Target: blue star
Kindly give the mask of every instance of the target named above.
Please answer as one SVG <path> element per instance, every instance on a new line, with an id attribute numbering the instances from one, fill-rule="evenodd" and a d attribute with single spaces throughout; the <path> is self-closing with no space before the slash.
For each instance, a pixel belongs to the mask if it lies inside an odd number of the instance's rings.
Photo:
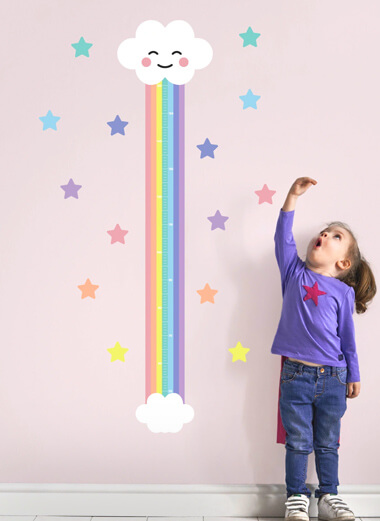
<path id="1" fill-rule="evenodd" d="M 207 156 L 214 158 L 214 150 L 219 146 L 217 145 L 211 144 L 208 138 L 207 137 L 203 145 L 197 145 L 197 146 L 201 151 L 201 156 L 199 157 L 203 158 Z"/>
<path id="2" fill-rule="evenodd" d="M 58 120 L 62 119 L 61 118 L 56 116 L 53 116 L 52 112 L 49 110 L 45 116 L 39 117 L 39 118 L 43 123 L 43 130 L 49 129 L 50 128 L 56 130 L 57 130 L 56 124 Z"/>
<path id="3" fill-rule="evenodd" d="M 128 122 L 122 121 L 119 116 L 120 115 L 117 115 L 114 121 L 107 122 L 107 123 L 111 128 L 111 135 L 118 133 L 125 135 L 124 129 Z"/>
<path id="4" fill-rule="evenodd" d="M 251 90 L 252 89 L 249 89 L 246 95 L 240 96 L 238 97 L 243 100 L 244 104 L 243 109 L 250 107 L 257 109 L 256 102 L 262 97 L 260 96 L 254 95 Z"/>

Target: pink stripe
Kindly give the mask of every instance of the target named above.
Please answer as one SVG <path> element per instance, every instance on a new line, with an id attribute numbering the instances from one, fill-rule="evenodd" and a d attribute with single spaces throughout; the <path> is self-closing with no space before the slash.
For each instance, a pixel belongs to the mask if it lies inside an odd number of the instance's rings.
<path id="1" fill-rule="evenodd" d="M 151 308 L 151 288 L 150 265 L 150 257 L 151 253 L 150 246 L 151 231 L 150 227 L 151 217 L 151 212 L 150 195 L 151 185 L 150 181 L 151 175 L 151 151 L 150 147 L 151 117 L 151 87 L 148 85 L 145 86 L 145 134 L 146 148 L 145 165 L 146 181 L 145 179 L 146 191 L 145 205 L 146 209 L 146 228 L 145 235 L 146 255 L 145 259 L 146 281 L 146 313 L 145 322 L 146 326 L 145 355 L 146 372 L 145 379 L 145 391 L 146 401 L 150 394 L 151 368 Z"/>
<path id="2" fill-rule="evenodd" d="M 150 198 L 151 218 L 150 222 L 151 238 L 151 255 L 150 260 L 151 276 L 151 335 L 150 386 L 150 393 L 157 393 L 157 351 L 157 339 L 156 335 L 157 331 L 157 312 L 156 305 L 157 296 L 156 253 L 157 248 L 156 235 L 157 234 L 156 225 L 157 181 L 157 170 L 156 166 L 157 146 L 156 136 L 157 104 L 157 84 L 151 87 L 151 152 L 151 176 L 150 180 L 151 184 L 150 192 L 151 200 Z"/>

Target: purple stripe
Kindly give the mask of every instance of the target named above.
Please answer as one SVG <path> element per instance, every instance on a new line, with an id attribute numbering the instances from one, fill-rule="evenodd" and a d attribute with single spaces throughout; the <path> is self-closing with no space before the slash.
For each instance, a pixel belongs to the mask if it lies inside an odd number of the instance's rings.
<path id="1" fill-rule="evenodd" d="M 173 241 L 173 294 L 173 304 L 174 308 L 173 317 L 173 323 L 174 327 L 173 334 L 173 392 L 179 394 L 179 319 L 179 284 L 180 286 L 178 265 L 179 261 L 179 225 L 178 212 L 179 208 L 178 187 L 179 161 L 179 98 L 178 85 L 173 84 L 173 89 L 173 177 Z"/>
<path id="2" fill-rule="evenodd" d="M 184 288 L 184 255 L 185 233 L 184 225 L 185 211 L 184 182 L 185 183 L 184 175 L 185 171 L 184 166 L 184 85 L 180 85 L 179 88 L 179 194 L 179 281 L 179 393 L 185 403 L 184 387 L 185 389 L 184 374 L 185 336 L 184 331 Z"/>

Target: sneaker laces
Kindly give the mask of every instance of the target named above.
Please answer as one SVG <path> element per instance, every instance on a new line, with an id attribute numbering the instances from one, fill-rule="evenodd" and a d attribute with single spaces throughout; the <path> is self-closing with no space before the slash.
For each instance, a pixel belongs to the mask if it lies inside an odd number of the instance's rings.
<path id="1" fill-rule="evenodd" d="M 302 495 L 293 495 L 288 498 L 288 499 L 285 504 L 289 511 L 293 512 L 294 511 L 302 511 L 308 513 L 307 506 L 308 508 L 308 498 L 302 497 L 300 496 Z"/>
<path id="2" fill-rule="evenodd" d="M 353 515 L 353 513 L 348 506 L 344 500 L 338 495 L 333 494 L 335 495 L 330 495 L 330 497 L 325 497 L 326 502 L 330 505 L 331 505 L 334 510 L 345 510 L 351 512 Z"/>

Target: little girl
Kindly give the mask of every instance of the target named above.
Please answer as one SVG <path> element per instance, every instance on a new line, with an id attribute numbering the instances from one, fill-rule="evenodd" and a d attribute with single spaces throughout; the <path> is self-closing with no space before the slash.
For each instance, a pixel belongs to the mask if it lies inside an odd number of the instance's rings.
<path id="1" fill-rule="evenodd" d="M 311 493 L 305 484 L 309 454 L 314 450 L 319 486 L 314 495 L 318 500 L 318 519 L 328 521 L 334 519 L 347 521 L 356 520 L 354 514 L 338 494 L 338 453 L 340 434 L 340 420 L 347 408 L 347 398 L 356 398 L 360 391 L 360 377 L 353 319 L 354 303 L 357 313 L 364 313 L 367 308 L 366 303 L 372 300 L 376 293 L 375 279 L 369 265 L 361 255 L 355 238 L 348 226 L 340 222 L 333 222 L 309 242 L 305 263 L 298 257 L 292 230 L 296 200 L 316 181 L 309 177 L 300 177 L 294 182 L 280 211 L 275 234 L 275 254 L 280 269 L 283 300 L 281 316 L 271 351 L 282 356 L 283 365 L 281 370 L 279 408 L 282 423 L 286 433 L 286 486 L 287 494 L 285 521 L 309 520 L 308 510 Z"/>

